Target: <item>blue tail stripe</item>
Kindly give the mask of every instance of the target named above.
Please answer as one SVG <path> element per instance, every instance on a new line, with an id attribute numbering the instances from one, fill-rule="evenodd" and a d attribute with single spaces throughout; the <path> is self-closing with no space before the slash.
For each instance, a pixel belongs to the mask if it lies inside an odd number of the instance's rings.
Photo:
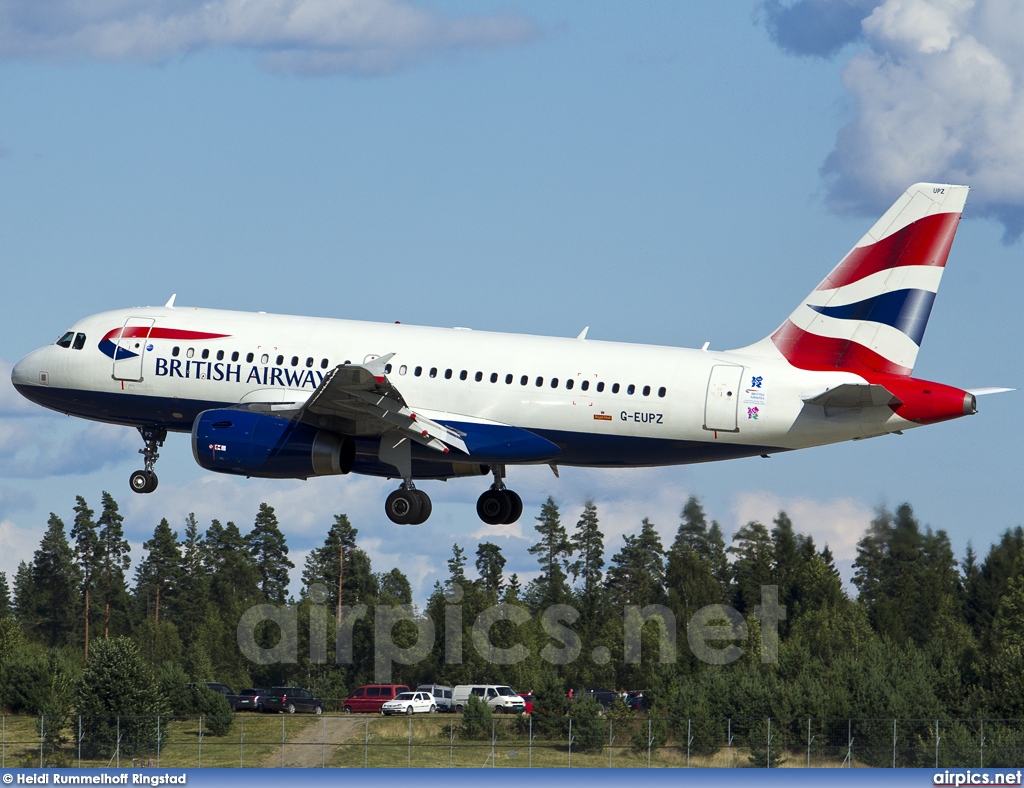
<path id="1" fill-rule="evenodd" d="M 904 333 L 920 347 L 935 297 L 935 292 L 916 289 L 905 289 L 885 293 L 857 302 L 840 306 L 808 306 L 817 312 L 826 316 L 846 320 L 860 320 L 886 324 Z"/>

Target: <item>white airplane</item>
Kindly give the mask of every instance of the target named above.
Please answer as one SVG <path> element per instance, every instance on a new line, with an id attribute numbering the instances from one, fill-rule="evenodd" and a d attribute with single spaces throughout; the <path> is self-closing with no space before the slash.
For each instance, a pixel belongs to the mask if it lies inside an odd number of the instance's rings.
<path id="1" fill-rule="evenodd" d="M 976 395 L 1008 389 L 964 390 L 910 376 L 969 189 L 963 186 L 923 183 L 911 186 L 774 333 L 754 344 L 731 352 L 590 341 L 585 330 L 573 339 L 180 307 L 173 305 L 109 311 L 80 320 L 53 344 L 30 353 L 15 366 L 11 380 L 21 395 L 48 408 L 77 417 L 138 428 L 144 442 L 144 469 L 131 474 L 131 489 L 146 494 L 157 488 L 154 466 L 168 432 L 191 432 L 193 455 L 204 469 L 250 477 L 303 478 L 353 472 L 401 479 L 401 486 L 387 497 L 386 514 L 396 524 L 419 524 L 430 516 L 431 502 L 415 481 L 490 474 L 494 480 L 477 502 L 478 514 L 486 524 L 514 523 L 522 513 L 522 500 L 503 483 L 508 465 L 542 464 L 599 467 L 661 466 L 748 457 L 883 435 L 976 413 Z"/>

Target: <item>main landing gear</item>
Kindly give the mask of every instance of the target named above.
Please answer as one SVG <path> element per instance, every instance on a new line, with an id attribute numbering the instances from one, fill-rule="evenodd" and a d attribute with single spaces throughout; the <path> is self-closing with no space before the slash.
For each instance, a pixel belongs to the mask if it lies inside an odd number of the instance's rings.
<path id="1" fill-rule="evenodd" d="M 513 491 L 506 488 L 502 480 L 504 476 L 504 466 L 492 466 L 495 481 L 490 488 L 479 497 L 477 504 L 477 514 L 483 522 L 490 525 L 511 524 L 517 521 L 523 513 L 523 503 L 521 497 Z"/>
<path id="2" fill-rule="evenodd" d="M 152 493 L 158 487 L 158 479 L 153 469 L 159 456 L 158 450 L 164 443 L 168 432 L 164 429 L 157 429 L 149 427 L 139 427 L 139 431 L 145 443 L 145 448 L 138 450 L 144 457 L 145 468 L 132 473 L 130 477 L 130 485 L 132 490 L 137 493 Z"/>
<path id="3" fill-rule="evenodd" d="M 430 517 L 432 506 L 430 499 L 426 493 L 415 488 L 411 480 L 402 483 L 399 489 L 394 491 L 387 497 L 385 505 L 386 514 L 393 523 L 401 525 L 418 525 L 423 523 Z"/>

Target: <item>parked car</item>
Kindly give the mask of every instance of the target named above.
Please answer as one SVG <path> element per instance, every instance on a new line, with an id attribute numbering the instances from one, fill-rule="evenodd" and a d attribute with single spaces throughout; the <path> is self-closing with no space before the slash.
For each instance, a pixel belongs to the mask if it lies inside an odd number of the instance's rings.
<path id="1" fill-rule="evenodd" d="M 626 704 L 628 708 L 634 711 L 642 711 L 648 709 L 649 705 L 644 695 L 643 691 L 636 691 L 628 694 L 626 700 Z"/>
<path id="2" fill-rule="evenodd" d="M 526 714 L 532 714 L 534 706 L 533 705 L 534 697 L 532 692 L 527 693 L 519 693 L 520 697 L 523 698 L 524 702 L 525 709 L 524 710 Z"/>
<path id="3" fill-rule="evenodd" d="M 285 712 L 291 714 L 298 712 L 307 712 L 319 715 L 323 712 L 323 701 L 313 696 L 308 690 L 297 687 L 272 687 L 267 693 L 263 701 L 264 711 L 269 712 Z"/>
<path id="4" fill-rule="evenodd" d="M 586 688 L 582 696 L 591 697 L 599 703 L 605 712 L 609 711 L 611 707 L 619 696 L 615 691 L 597 688 Z"/>
<path id="5" fill-rule="evenodd" d="M 261 688 L 247 688 L 242 690 L 237 694 L 233 709 L 235 711 L 247 710 L 260 712 L 264 712 L 264 699 L 268 691 Z"/>
<path id="6" fill-rule="evenodd" d="M 207 688 L 224 696 L 227 701 L 230 709 L 234 710 L 238 696 L 234 694 L 228 685 L 217 682 L 208 681 L 204 683 Z M 187 688 L 191 689 L 196 686 L 194 683 L 189 683 Z"/>
<path id="7" fill-rule="evenodd" d="M 410 691 L 400 693 L 393 699 L 382 704 L 381 713 L 386 716 L 403 713 L 409 715 L 416 713 L 436 713 L 437 708 L 431 693 L 423 691 Z"/>
<path id="8" fill-rule="evenodd" d="M 346 714 L 357 713 L 379 713 L 383 704 L 388 701 L 393 700 L 399 693 L 411 691 L 407 685 L 385 684 L 381 685 L 365 685 L 360 687 L 343 701 L 343 710 Z"/>
<path id="9" fill-rule="evenodd" d="M 453 691 L 453 700 L 456 712 L 461 713 L 470 696 L 475 695 L 488 704 L 494 713 L 523 713 L 525 709 L 525 702 L 512 688 L 505 685 L 457 685 Z"/>
<path id="10" fill-rule="evenodd" d="M 426 684 L 417 685 L 416 691 L 421 691 L 429 693 L 433 698 L 438 712 L 450 712 L 454 711 L 453 699 L 453 692 L 451 687 L 446 685 Z"/>

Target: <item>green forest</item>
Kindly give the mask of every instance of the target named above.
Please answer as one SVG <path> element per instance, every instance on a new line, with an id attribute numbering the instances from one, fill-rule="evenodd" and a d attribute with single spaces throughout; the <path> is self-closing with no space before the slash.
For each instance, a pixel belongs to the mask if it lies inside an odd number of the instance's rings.
<path id="1" fill-rule="evenodd" d="M 447 576 L 408 620 L 376 614 L 413 603 L 410 583 L 400 569 L 376 569 L 359 545 L 359 532 L 344 513 L 324 525 L 324 542 L 296 569 L 273 507 L 261 504 L 250 529 L 216 520 L 202 526 L 191 514 L 177 530 L 165 519 L 158 522 L 140 557 L 131 556 L 116 500 L 105 492 L 96 509 L 79 496 L 68 521 L 52 513 L 37 549 L 11 579 L 0 574 L 0 706 L 5 714 L 179 714 L 191 712 L 187 682 L 221 681 L 235 688 L 300 684 L 332 703 L 376 676 L 375 623 L 385 619 L 395 647 L 413 647 L 424 616 L 433 621 L 435 636 L 410 664 L 389 664 L 395 683 L 503 683 L 548 699 L 549 709 L 566 709 L 560 700 L 569 688 L 598 687 L 645 691 L 652 718 L 762 718 L 1012 719 L 1024 716 L 1024 528 L 1008 529 L 981 559 L 971 548 L 958 561 L 945 532 L 919 524 L 909 503 L 878 512 L 858 543 L 853 596 L 846 592 L 829 550 L 798 531 L 784 511 L 769 524 L 749 521 L 726 542 L 718 522 L 709 521 L 698 498 L 685 500 L 673 542 L 665 544 L 648 518 L 614 550 L 606 545 L 595 503 L 568 517 L 550 497 L 535 516 L 535 543 L 529 548 L 541 574 L 528 584 L 504 571 L 506 560 L 498 544 L 453 545 Z M 295 661 L 258 664 L 244 657 L 239 645 L 239 619 L 256 604 L 292 609 L 297 620 Z M 711 604 L 728 604 L 744 617 L 748 634 L 739 658 L 727 665 L 704 664 L 687 645 L 686 624 L 698 609 Z M 764 586 L 775 586 L 786 611 L 776 660 L 763 653 L 756 610 Z M 626 649 L 624 609 L 659 604 L 670 614 L 652 617 L 643 625 L 639 649 Z M 570 605 L 579 615 L 571 624 L 575 645 L 545 629 L 544 612 L 554 605 Z M 672 662 L 659 661 L 664 618 L 675 618 L 676 652 Z M 271 648 L 282 636 L 275 624 L 264 622 L 254 631 L 257 643 Z M 92 691 L 105 680 L 123 688 L 116 698 L 96 699 Z M 326 655 L 311 646 L 311 627 L 326 627 Z M 340 616 L 352 637 L 335 653 L 335 627 Z M 288 596 L 291 573 L 300 570 L 303 592 L 297 600 Z M 490 641 L 481 638 L 478 616 L 484 616 Z"/>

